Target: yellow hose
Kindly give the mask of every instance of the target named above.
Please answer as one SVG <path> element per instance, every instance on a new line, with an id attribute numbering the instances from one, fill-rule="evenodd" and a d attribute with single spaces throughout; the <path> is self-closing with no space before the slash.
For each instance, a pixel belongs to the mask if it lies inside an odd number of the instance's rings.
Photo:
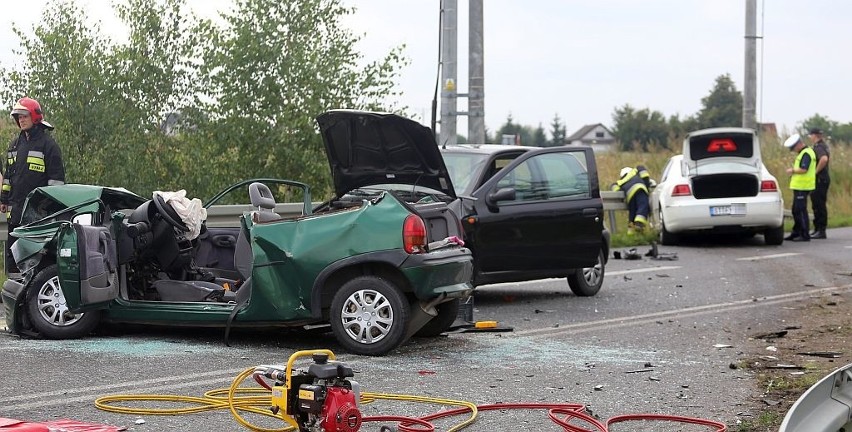
<path id="1" fill-rule="evenodd" d="M 272 404 L 271 391 L 261 387 L 239 387 L 242 382 L 256 372 L 257 368 L 253 367 L 242 371 L 233 381 L 229 388 L 221 388 L 208 391 L 201 397 L 173 395 L 140 394 L 134 395 L 113 395 L 100 397 L 94 403 L 98 409 L 109 412 L 139 415 L 178 415 L 196 413 L 221 409 L 229 409 L 232 415 L 237 422 L 250 430 L 260 432 L 282 432 L 298 430 L 299 426 L 295 419 L 282 410 L 275 414 L 270 411 Z M 476 404 L 465 401 L 399 394 L 363 392 L 361 396 L 361 403 L 370 403 L 380 399 L 386 400 L 416 402 L 465 407 L 471 411 L 470 418 L 450 428 L 448 432 L 458 431 L 473 423 L 479 413 Z M 243 418 L 240 411 L 253 413 L 282 420 L 288 426 L 273 429 L 261 427 L 253 424 Z M 113 404 L 117 402 L 138 402 L 140 401 L 169 402 L 190 404 L 195 406 L 179 408 L 134 408 Z M 296 351 L 289 359 L 286 368 L 286 384 L 288 389 L 291 384 L 292 366 L 296 359 L 318 352 L 327 353 L 332 361 L 336 356 L 329 350 Z"/>

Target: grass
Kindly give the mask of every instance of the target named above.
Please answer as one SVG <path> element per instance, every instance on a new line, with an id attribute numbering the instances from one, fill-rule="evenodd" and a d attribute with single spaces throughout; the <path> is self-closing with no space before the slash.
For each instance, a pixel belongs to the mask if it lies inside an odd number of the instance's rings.
<path id="1" fill-rule="evenodd" d="M 847 192 L 852 190 L 852 147 L 847 143 L 830 143 L 831 158 L 830 167 L 831 183 L 828 199 L 828 211 L 829 217 L 828 226 L 832 228 L 852 226 L 852 200 L 846 199 Z M 603 190 L 607 190 L 610 184 L 615 182 L 622 167 L 629 166 L 643 165 L 651 172 L 651 177 L 658 180 L 669 158 L 677 152 L 661 148 L 655 148 L 648 152 L 627 152 L 615 151 L 596 154 L 599 181 Z M 783 140 L 773 137 L 761 137 L 761 153 L 763 161 L 767 168 L 777 179 L 788 211 L 792 202 L 792 193 L 789 187 L 789 177 L 785 170 L 792 165 L 796 156 L 782 145 Z M 656 238 L 656 233 L 652 234 L 653 230 L 641 236 L 626 236 L 627 213 L 619 210 L 616 214 L 616 233 L 612 233 L 612 248 L 648 244 Z M 682 149 L 682 143 L 671 141 L 668 148 Z M 792 221 L 787 221 L 784 226 L 788 232 L 792 226 Z"/>

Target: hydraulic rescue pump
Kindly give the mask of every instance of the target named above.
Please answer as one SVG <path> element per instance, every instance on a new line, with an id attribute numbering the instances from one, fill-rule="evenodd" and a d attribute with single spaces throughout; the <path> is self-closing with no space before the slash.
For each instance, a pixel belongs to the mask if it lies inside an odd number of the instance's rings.
<path id="1" fill-rule="evenodd" d="M 330 350 L 325 352 L 309 351 L 300 351 L 292 355 L 285 371 L 272 367 L 264 375 L 276 381 L 272 388 L 272 411 L 277 414 L 282 413 L 293 420 L 287 422 L 298 427 L 300 431 L 315 432 L 355 432 L 360 429 L 362 418 L 360 410 L 360 386 L 356 381 L 348 379 L 355 376 L 353 370 L 342 363 L 329 359 Z M 299 369 L 294 371 L 291 366 L 295 359 L 310 354 L 314 362 L 305 370 Z"/>

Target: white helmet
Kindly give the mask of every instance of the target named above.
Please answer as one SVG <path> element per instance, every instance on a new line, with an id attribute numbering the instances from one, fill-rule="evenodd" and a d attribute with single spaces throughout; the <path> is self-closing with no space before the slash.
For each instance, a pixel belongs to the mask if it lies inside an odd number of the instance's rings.
<path id="1" fill-rule="evenodd" d="M 801 141 L 800 135 L 798 133 L 791 135 L 783 144 L 785 148 L 791 149 L 799 142 Z"/>
<path id="2" fill-rule="evenodd" d="M 620 173 L 620 177 L 623 177 L 629 174 L 633 169 L 634 168 L 629 167 L 625 167 L 621 169 Z"/>

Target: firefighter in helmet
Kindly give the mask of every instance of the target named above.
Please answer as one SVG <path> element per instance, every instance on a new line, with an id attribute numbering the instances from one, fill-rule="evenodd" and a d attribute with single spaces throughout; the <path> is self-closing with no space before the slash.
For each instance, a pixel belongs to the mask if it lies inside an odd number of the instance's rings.
<path id="1" fill-rule="evenodd" d="M 45 121 L 40 104 L 32 98 L 24 97 L 15 104 L 11 113 L 20 130 L 18 137 L 12 140 L 7 150 L 7 155 L 2 165 L 2 190 L 0 194 L 0 212 L 6 213 L 9 233 L 21 223 L 22 207 L 28 194 L 37 187 L 65 184 L 65 172 L 60 148 L 48 132 L 54 127 Z M 16 238 L 8 235 L 5 251 L 6 273 L 17 273 L 10 249 Z"/>
<path id="2" fill-rule="evenodd" d="M 648 224 L 648 218 L 650 210 L 649 197 L 649 189 L 656 185 L 645 166 L 639 165 L 634 168 L 628 167 L 621 168 L 619 180 L 613 184 L 611 189 L 614 191 L 623 191 L 625 194 L 625 203 L 627 204 L 629 212 L 628 229 L 628 234 L 633 234 L 634 231 L 642 231 Z"/>

